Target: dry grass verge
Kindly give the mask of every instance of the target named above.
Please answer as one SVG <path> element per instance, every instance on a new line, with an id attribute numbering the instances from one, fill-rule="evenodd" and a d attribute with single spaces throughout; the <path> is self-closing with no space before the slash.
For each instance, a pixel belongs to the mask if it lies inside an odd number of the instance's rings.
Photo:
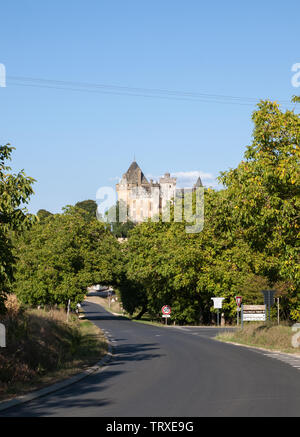
<path id="1" fill-rule="evenodd" d="M 49 311 L 37 310 L 23 310 L 14 298 L 10 297 L 7 305 L 8 311 L 5 316 L 0 317 L 0 322 L 5 324 L 7 332 L 7 347 L 0 349 L 0 400 L 11 398 L 56 382 L 78 372 L 101 359 L 107 350 L 107 343 L 101 330 L 87 320 L 80 320 L 74 316 L 70 317 L 69 323 L 66 322 L 66 315 L 64 311 L 56 310 Z"/>
<path id="2" fill-rule="evenodd" d="M 255 346 L 289 353 L 300 354 L 300 343 L 298 348 L 294 348 L 291 343 L 292 336 L 294 333 L 289 325 L 275 325 L 267 323 L 250 323 L 245 325 L 243 329 L 239 329 L 233 332 L 228 332 L 222 333 L 217 336 L 217 339 L 224 341 L 238 343 L 251 346 Z"/>

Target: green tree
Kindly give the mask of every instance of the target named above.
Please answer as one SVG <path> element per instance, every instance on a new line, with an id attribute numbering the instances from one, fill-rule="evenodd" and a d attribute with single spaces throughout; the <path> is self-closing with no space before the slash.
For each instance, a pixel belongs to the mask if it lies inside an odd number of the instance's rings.
<path id="1" fill-rule="evenodd" d="M 120 216 L 120 210 L 121 208 L 128 213 L 128 209 L 124 202 L 125 201 L 117 201 L 116 206 L 113 207 L 116 209 L 116 221 L 112 222 L 111 225 L 111 230 L 114 236 L 118 238 L 127 238 L 130 230 L 134 228 L 136 224 L 130 220 L 128 218 L 126 221 L 122 222 Z"/>
<path id="2" fill-rule="evenodd" d="M 6 161 L 11 160 L 11 155 L 14 148 L 7 144 L 0 147 L 0 313 L 5 310 L 4 304 L 7 293 L 11 290 L 11 287 L 14 276 L 14 267 L 16 259 L 13 253 L 13 247 L 12 238 L 15 233 L 19 233 L 30 226 L 34 221 L 35 217 L 28 213 L 27 209 L 22 205 L 27 203 L 33 192 L 32 186 L 34 182 L 34 179 L 27 177 L 23 171 L 16 174 L 11 173 L 11 168 L 7 166 Z"/>
<path id="3" fill-rule="evenodd" d="M 290 317 L 295 320 L 300 319 L 300 293 L 299 251 L 300 163 L 300 116 L 291 111 L 282 112 L 277 104 L 268 101 L 260 102 L 252 118 L 254 122 L 253 143 L 246 149 L 245 158 L 236 169 L 223 173 L 220 179 L 226 188 L 228 202 L 231 212 L 230 216 L 235 228 L 254 253 L 263 255 L 264 260 L 259 269 L 259 274 L 267 278 L 271 286 L 280 280 L 290 284 L 290 288 L 283 303 L 285 308 L 289 308 Z"/>
<path id="4" fill-rule="evenodd" d="M 77 202 L 75 206 L 84 210 L 88 213 L 88 216 L 91 220 L 96 218 L 97 204 L 94 200 L 86 200 L 78 202 Z"/>
<path id="5" fill-rule="evenodd" d="M 56 214 L 49 220 L 36 224 L 18 240 L 16 251 L 19 255 L 17 267 L 15 289 L 17 295 L 23 302 L 34 306 L 39 305 L 49 305 L 60 304 L 66 306 L 69 298 L 73 305 L 81 301 L 86 293 L 86 288 L 91 285 L 99 283 L 104 284 L 110 284 L 114 283 L 120 262 L 120 255 L 119 244 L 101 222 L 89 219 L 89 213 L 77 207 L 67 207 L 63 214 Z"/>
<path id="6" fill-rule="evenodd" d="M 50 212 L 44 209 L 40 209 L 37 213 L 37 217 L 38 217 L 40 221 L 45 221 L 47 218 L 52 216 L 53 214 Z"/>

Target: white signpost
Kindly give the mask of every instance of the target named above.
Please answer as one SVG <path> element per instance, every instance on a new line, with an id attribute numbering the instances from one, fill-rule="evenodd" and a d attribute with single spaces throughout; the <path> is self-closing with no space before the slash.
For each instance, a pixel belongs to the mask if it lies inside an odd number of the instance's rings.
<path id="1" fill-rule="evenodd" d="M 6 347 L 6 331 L 5 327 L 1 322 L 0 324 L 0 347 Z"/>
<path id="2" fill-rule="evenodd" d="M 236 296 L 235 299 L 236 299 L 237 309 L 237 326 L 239 326 L 239 312 L 241 311 L 242 297 L 240 296 Z"/>
<path id="3" fill-rule="evenodd" d="M 217 326 L 219 326 L 219 309 L 222 309 L 222 303 L 225 298 L 219 297 L 214 297 L 210 299 L 214 300 L 213 301 L 214 305 L 214 309 L 217 309 Z"/>

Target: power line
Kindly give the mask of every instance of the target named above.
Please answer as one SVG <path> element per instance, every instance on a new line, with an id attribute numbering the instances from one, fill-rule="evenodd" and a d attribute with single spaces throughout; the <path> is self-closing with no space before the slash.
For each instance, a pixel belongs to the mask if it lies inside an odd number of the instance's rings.
<path id="1" fill-rule="evenodd" d="M 29 84 L 16 83 L 13 85 L 20 86 L 42 88 L 54 89 L 68 91 L 66 90 L 75 91 L 96 94 L 94 93 L 105 94 L 124 96 L 143 97 L 149 98 L 180 101 L 199 102 L 210 103 L 233 104 L 244 106 L 252 106 L 256 103 L 250 103 L 234 102 L 207 100 L 198 98 L 194 98 L 174 97 L 160 95 L 156 95 L 132 93 L 124 93 L 111 91 L 97 90 L 92 90 L 76 88 L 52 86 L 43 85 Z"/>
<path id="2" fill-rule="evenodd" d="M 43 88 L 75 91 L 108 94 L 156 98 L 171 100 L 182 100 L 209 103 L 217 103 L 236 104 L 246 106 L 252 106 L 258 103 L 259 99 L 248 97 L 222 95 L 194 92 L 187 92 L 164 89 L 156 89 L 132 87 L 90 83 L 65 81 L 59 80 L 53 80 L 38 78 L 11 76 L 6 77 L 13 82 L 13 85 L 22 86 L 29 86 Z M 283 100 L 278 101 L 283 104 L 287 104 L 291 105 L 291 101 Z"/>

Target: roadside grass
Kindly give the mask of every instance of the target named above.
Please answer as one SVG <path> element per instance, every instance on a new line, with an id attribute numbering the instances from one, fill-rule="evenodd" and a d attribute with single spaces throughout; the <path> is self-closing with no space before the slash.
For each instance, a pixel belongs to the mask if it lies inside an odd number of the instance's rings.
<path id="1" fill-rule="evenodd" d="M 154 326 L 163 327 L 167 326 L 164 324 L 166 323 L 162 323 L 155 321 L 154 321 L 150 319 L 142 317 L 141 319 L 137 319 L 133 318 L 132 321 L 138 323 L 146 324 Z M 170 323 L 168 323 L 168 326 L 170 326 Z"/>
<path id="2" fill-rule="evenodd" d="M 0 317 L 0 322 L 6 326 L 7 334 L 7 348 L 0 348 L 0 400 L 6 400 L 46 386 L 71 376 L 79 372 L 98 361 L 104 356 L 107 350 L 107 343 L 102 331 L 91 322 L 86 320 L 79 320 L 77 316 L 71 315 L 67 324 L 66 319 L 66 313 L 61 310 L 49 310 L 23 309 L 15 300 L 12 305 L 10 296 L 7 315 Z"/>
<path id="3" fill-rule="evenodd" d="M 291 343 L 291 340 L 294 333 L 291 328 L 291 327 L 286 324 L 279 325 L 275 325 L 271 323 L 249 323 L 244 325 L 244 329 L 238 329 L 233 332 L 226 332 L 218 334 L 216 338 L 226 342 L 233 342 L 249 346 L 260 347 L 271 350 L 275 350 L 288 353 L 300 354 L 300 343 L 298 348 L 294 348 Z"/>

